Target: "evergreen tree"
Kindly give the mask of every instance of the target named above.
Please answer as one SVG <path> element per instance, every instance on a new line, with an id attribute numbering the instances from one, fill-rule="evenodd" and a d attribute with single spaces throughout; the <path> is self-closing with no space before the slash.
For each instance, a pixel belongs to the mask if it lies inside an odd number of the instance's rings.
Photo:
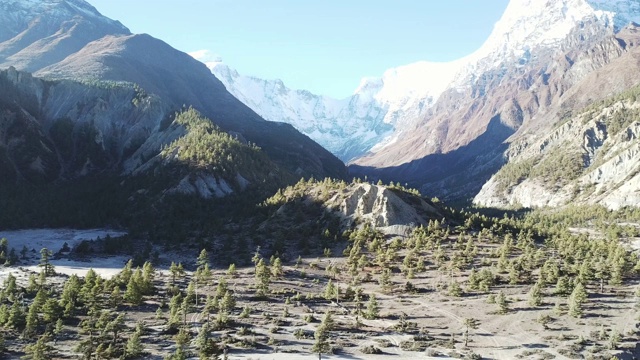
<path id="1" fill-rule="evenodd" d="M 501 290 L 496 298 L 496 304 L 497 304 L 499 308 L 498 312 L 501 314 L 506 314 L 509 310 L 508 302 L 505 295 Z"/>
<path id="2" fill-rule="evenodd" d="M 53 254 L 51 251 L 46 248 L 42 248 L 40 252 L 41 256 L 41 257 L 39 265 L 46 276 L 50 276 L 55 275 L 55 271 L 54 266 L 50 263 L 50 259 Z"/>
<path id="3" fill-rule="evenodd" d="M 366 309 L 365 317 L 370 320 L 376 319 L 378 318 L 380 309 L 375 294 L 371 294 L 368 301 Z"/>
<path id="4" fill-rule="evenodd" d="M 48 298 L 42 308 L 43 320 L 47 323 L 52 323 L 59 319 L 63 316 L 62 312 L 63 310 L 57 300 L 53 298 Z"/>
<path id="5" fill-rule="evenodd" d="M 169 269 L 172 276 L 171 286 L 172 285 L 173 286 L 178 278 L 184 276 L 185 272 L 185 271 L 181 263 L 175 264 L 177 263 L 172 262 L 170 267 Z"/>
<path id="6" fill-rule="evenodd" d="M 469 336 L 469 330 L 472 329 L 476 330 L 479 326 L 479 320 L 478 320 L 474 318 L 465 318 L 464 323 L 465 327 L 464 340 L 464 346 L 466 347 L 468 346 Z"/>
<path id="7" fill-rule="evenodd" d="M 621 336 L 619 332 L 614 327 L 611 332 L 609 338 L 609 342 L 608 347 L 613 350 L 617 349 L 619 344 L 621 341 Z"/>
<path id="8" fill-rule="evenodd" d="M 133 305 L 140 305 L 143 300 L 143 296 L 141 286 L 136 276 L 134 275 L 129 278 L 124 296 L 125 300 Z"/>
<path id="9" fill-rule="evenodd" d="M 529 293 L 529 298 L 528 302 L 530 306 L 540 306 L 542 303 L 542 293 L 541 286 L 540 282 L 536 282 L 532 287 Z"/>
<path id="10" fill-rule="evenodd" d="M 140 357 L 144 352 L 144 347 L 141 340 L 141 335 L 142 335 L 140 331 L 136 330 L 129 338 L 126 345 L 126 357 L 133 359 Z"/>
<path id="11" fill-rule="evenodd" d="M 462 289 L 457 281 L 454 281 L 450 282 L 448 287 L 447 292 L 449 296 L 457 297 L 461 297 L 463 293 Z"/>
<path id="12" fill-rule="evenodd" d="M 256 295 L 260 297 L 266 297 L 269 292 L 270 276 L 270 272 L 262 258 L 260 258 L 256 266 L 256 271 L 255 275 L 257 283 L 257 288 Z"/>
<path id="13" fill-rule="evenodd" d="M 586 300 L 588 296 L 584 287 L 581 283 L 577 283 L 569 299 L 569 315 L 573 317 L 578 318 L 582 317 L 583 313 L 583 305 Z"/>
<path id="14" fill-rule="evenodd" d="M 327 354 L 331 353 L 331 347 L 329 341 L 329 336 L 328 331 L 325 326 L 321 325 L 315 330 L 314 335 L 315 341 L 312 348 L 312 352 L 318 353 L 320 359 L 322 354 Z"/>
<path id="15" fill-rule="evenodd" d="M 327 300 L 332 300 L 336 298 L 337 290 L 336 286 L 333 283 L 331 279 L 330 279 L 325 288 L 323 293 L 323 297 Z"/>
<path id="16" fill-rule="evenodd" d="M 49 339 L 46 334 L 40 337 L 35 344 L 29 345 L 24 349 L 26 354 L 22 359 L 37 360 L 46 360 L 51 359 L 53 355 L 53 351 L 52 347 L 48 345 Z"/>
<path id="17" fill-rule="evenodd" d="M 227 271 L 227 275 L 231 277 L 235 277 L 237 276 L 237 272 L 235 263 L 231 263 L 233 264 L 230 264 L 228 269 Z"/>

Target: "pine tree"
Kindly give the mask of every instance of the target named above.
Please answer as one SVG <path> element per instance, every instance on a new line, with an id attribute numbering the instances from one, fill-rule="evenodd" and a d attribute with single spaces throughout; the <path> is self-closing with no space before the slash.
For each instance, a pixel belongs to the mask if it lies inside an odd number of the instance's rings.
<path id="1" fill-rule="evenodd" d="M 197 265 L 200 270 L 206 266 L 210 266 L 209 261 L 209 256 L 207 251 L 205 250 L 207 249 L 202 249 L 197 259 Z"/>
<path id="2" fill-rule="evenodd" d="M 583 314 L 583 305 L 586 300 L 588 296 L 584 287 L 581 283 L 577 283 L 569 299 L 569 315 L 576 318 L 580 318 Z"/>
<path id="3" fill-rule="evenodd" d="M 172 262 L 170 267 L 169 269 L 172 276 L 171 286 L 172 285 L 173 286 L 178 278 L 184 276 L 185 272 L 185 271 L 181 263 L 175 264 L 177 263 Z"/>
<path id="4" fill-rule="evenodd" d="M 542 303 L 542 292 L 540 282 L 536 282 L 532 287 L 529 293 L 529 298 L 528 302 L 530 306 L 540 306 Z"/>
<path id="5" fill-rule="evenodd" d="M 333 331 L 335 327 L 335 323 L 333 319 L 332 314 L 330 311 L 326 311 L 322 318 L 321 325 L 325 327 L 326 331 Z"/>
<path id="6" fill-rule="evenodd" d="M 383 268 L 381 276 L 379 280 L 379 284 L 382 288 L 383 291 L 387 292 L 391 290 L 392 283 L 391 280 L 391 271 L 390 269 L 385 267 L 386 268 Z"/>
<path id="7" fill-rule="evenodd" d="M 457 281 L 452 281 L 449 285 L 447 291 L 448 295 L 450 296 L 457 297 L 461 297 L 463 293 L 462 289 Z"/>
<path id="8" fill-rule="evenodd" d="M 368 301 L 366 309 L 365 317 L 370 320 L 376 319 L 378 318 L 380 309 L 375 294 L 371 294 Z"/>
<path id="9" fill-rule="evenodd" d="M 609 337 L 609 341 L 608 348 L 612 350 L 617 349 L 619 344 L 621 340 L 621 336 L 619 332 L 614 327 L 611 332 Z"/>
<path id="10" fill-rule="evenodd" d="M 61 318 L 63 314 L 62 313 L 62 309 L 58 301 L 53 298 L 48 298 L 42 308 L 43 320 L 47 323 L 52 323 Z"/>
<path id="11" fill-rule="evenodd" d="M 6 324 L 16 330 L 21 330 L 25 324 L 26 321 L 24 312 L 22 308 L 17 301 L 14 302 L 9 311 L 7 322 Z"/>
<path id="12" fill-rule="evenodd" d="M 333 283 L 331 279 L 330 279 L 327 284 L 325 288 L 323 293 L 323 297 L 327 300 L 332 300 L 336 298 L 337 290 L 336 286 Z"/>
<path id="13" fill-rule="evenodd" d="M 119 334 L 125 329 L 125 321 L 124 316 L 121 312 L 116 318 L 106 324 L 104 328 L 104 332 L 112 334 L 112 344 L 117 344 L 119 338 Z"/>
<path id="14" fill-rule="evenodd" d="M 51 346 L 48 345 L 49 337 L 45 334 L 40 337 L 35 344 L 30 345 L 25 348 L 26 355 L 22 358 L 33 360 L 47 360 L 52 358 L 52 354 L 53 350 Z"/>
<path id="15" fill-rule="evenodd" d="M 321 323 L 314 333 L 315 341 L 312 348 L 312 352 L 319 354 L 319 358 L 321 358 L 321 354 L 327 354 L 331 353 L 331 347 L 329 341 L 329 331 L 324 324 Z"/>
<path id="16" fill-rule="evenodd" d="M 114 286 L 114 287 L 111 293 L 109 300 L 113 308 L 116 309 L 122 304 L 123 299 L 119 286 Z"/>
<path id="17" fill-rule="evenodd" d="M 38 307 L 35 302 L 30 305 L 26 319 L 26 323 L 25 328 L 23 333 L 25 337 L 29 338 L 33 337 L 36 333 L 39 321 L 38 316 Z"/>
<path id="18" fill-rule="evenodd" d="M 227 271 L 227 275 L 231 277 L 235 277 L 237 276 L 237 272 L 235 263 L 231 263 L 233 264 L 230 264 L 228 269 Z"/>
<path id="19" fill-rule="evenodd" d="M 259 297 L 266 297 L 269 292 L 270 276 L 270 272 L 262 258 L 260 258 L 256 266 L 256 271 L 255 275 L 257 283 L 257 288 L 256 295 Z"/>
<path id="20" fill-rule="evenodd" d="M 568 278 L 563 276 L 564 277 L 559 277 L 556 284 L 555 293 L 558 295 L 568 295 L 571 291 L 571 286 L 570 282 Z"/>
<path id="21" fill-rule="evenodd" d="M 271 274 L 272 274 L 274 278 L 278 278 L 282 277 L 284 273 L 281 261 L 279 257 L 278 257 L 274 259 L 274 260 L 271 264 Z"/>
<path id="22" fill-rule="evenodd" d="M 50 263 L 50 259 L 53 254 L 51 251 L 46 248 L 42 248 L 40 252 L 41 256 L 40 263 L 39 265 L 46 276 L 50 276 L 55 275 L 55 271 L 54 266 Z"/>
<path id="23" fill-rule="evenodd" d="M 506 314 L 509 310 L 508 302 L 505 295 L 501 290 L 496 298 L 496 304 L 497 304 L 499 308 L 498 312 L 501 314 Z"/>
<path id="24" fill-rule="evenodd" d="M 140 305 L 143 300 L 143 296 L 141 287 L 139 281 L 135 275 L 129 278 L 124 296 L 124 299 L 128 302 L 134 305 Z"/>
<path id="25" fill-rule="evenodd" d="M 150 261 L 146 261 L 143 266 L 142 273 L 142 277 L 141 288 L 143 295 L 152 295 L 154 288 L 153 283 L 155 276 L 155 269 Z"/>
<path id="26" fill-rule="evenodd" d="M 54 330 L 54 334 L 57 335 L 61 335 L 64 331 L 64 324 L 62 320 L 63 319 L 57 319 Z"/>
<path id="27" fill-rule="evenodd" d="M 464 341 L 464 346 L 466 347 L 468 346 L 469 336 L 469 330 L 472 329 L 476 330 L 479 326 L 479 320 L 478 320 L 474 318 L 465 318 L 464 322 L 465 326 Z"/>
<path id="28" fill-rule="evenodd" d="M 136 330 L 129 338 L 126 345 L 126 354 L 127 358 L 136 358 L 141 356 L 145 352 L 144 347 L 141 340 L 141 335 L 142 335 L 140 331 Z"/>
<path id="29" fill-rule="evenodd" d="M 219 311 L 222 312 L 230 312 L 234 309 L 236 305 L 236 301 L 231 291 L 227 291 L 223 297 L 219 304 Z"/>

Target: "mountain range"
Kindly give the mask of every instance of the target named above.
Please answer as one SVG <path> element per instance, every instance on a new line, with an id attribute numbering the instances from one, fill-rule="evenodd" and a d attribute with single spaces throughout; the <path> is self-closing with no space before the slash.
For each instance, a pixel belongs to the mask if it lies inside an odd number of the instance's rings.
<path id="1" fill-rule="evenodd" d="M 220 61 L 205 64 L 151 36 L 131 33 L 122 23 L 106 18 L 85 0 L 0 0 L 0 83 L 1 87 L 0 162 L 3 192 L 15 193 L 15 187 L 72 184 L 97 176 L 121 185 L 123 204 L 152 190 L 154 202 L 177 193 L 208 199 L 259 189 L 267 192 L 305 177 L 345 179 L 354 176 L 417 187 L 423 194 L 489 206 L 556 206 L 571 202 L 602 203 L 614 208 L 637 204 L 638 165 L 635 159 L 637 143 L 635 86 L 640 82 L 639 48 L 640 3 L 629 0 L 512 0 L 487 41 L 474 54 L 450 63 L 419 62 L 387 70 L 380 78 L 365 78 L 350 98 L 336 99 L 288 88 L 282 82 L 241 75 Z M 134 180 L 151 176 L 162 178 L 150 185 Z"/>
<path id="2" fill-rule="evenodd" d="M 407 183 L 427 193 L 453 200 L 473 198 L 487 181 L 526 144 L 532 143 L 549 132 L 570 112 L 578 112 L 591 103 L 617 94 L 637 84 L 636 71 L 625 70 L 615 64 L 624 63 L 638 69 L 633 59 L 637 42 L 635 22 L 640 22 L 640 3 L 627 0 L 606 1 L 576 0 L 545 1 L 539 0 L 512 0 L 487 40 L 477 51 L 462 59 L 449 63 L 420 62 L 387 70 L 381 78 L 366 78 L 349 98 L 338 100 L 313 94 L 307 91 L 288 89 L 280 80 L 264 80 L 239 74 L 227 65 L 220 62 L 206 63 L 232 94 L 267 119 L 288 122 L 350 164 L 351 174 Z M 596 75 L 610 72 L 613 79 Z M 633 205 L 631 200 L 621 204 Z"/>
<path id="3" fill-rule="evenodd" d="M 258 192 L 264 196 L 303 177 L 323 177 L 345 178 L 347 173 L 344 164 L 329 152 L 288 124 L 266 121 L 230 94 L 204 65 L 160 40 L 145 34 L 133 34 L 120 23 L 103 16 L 84 0 L 0 0 L 0 162 L 0 192 L 6 201 L 0 221 L 2 227 L 39 226 L 75 226 L 89 213 L 96 219 L 82 223 L 88 226 L 120 221 L 124 213 L 149 213 L 149 206 L 168 203 L 167 197 L 173 194 L 196 195 L 201 198 L 224 197 L 246 191 Z M 208 160 L 207 166 L 200 163 L 203 158 Z"/>

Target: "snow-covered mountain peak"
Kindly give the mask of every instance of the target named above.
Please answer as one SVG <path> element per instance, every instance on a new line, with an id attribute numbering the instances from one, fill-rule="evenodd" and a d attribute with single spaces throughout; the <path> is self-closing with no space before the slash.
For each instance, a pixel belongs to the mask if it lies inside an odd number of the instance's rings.
<path id="1" fill-rule="evenodd" d="M 381 85 L 376 93 L 374 97 L 378 102 L 389 105 L 392 107 L 399 107 L 403 106 L 407 98 L 428 98 L 437 99 L 440 95 L 446 89 L 465 61 L 457 60 L 459 61 L 437 63 L 433 62 L 422 61 L 390 69 L 385 72 L 380 80 Z"/>
<path id="2" fill-rule="evenodd" d="M 633 0 L 512 0 L 508 5 L 501 19 L 497 22 L 489 38 L 477 52 L 470 57 L 476 60 L 488 56 L 497 60 L 509 58 L 513 56 L 520 57 L 531 49 L 541 46 L 552 46 L 564 40 L 571 31 L 586 20 L 592 19 L 600 21 L 603 26 L 610 27 L 613 31 L 617 31 L 631 22 L 640 22 L 640 2 Z"/>
<path id="3" fill-rule="evenodd" d="M 586 0 L 594 9 L 606 12 L 612 16 L 615 30 L 618 31 L 631 23 L 640 23 L 640 2 L 636 0 Z"/>

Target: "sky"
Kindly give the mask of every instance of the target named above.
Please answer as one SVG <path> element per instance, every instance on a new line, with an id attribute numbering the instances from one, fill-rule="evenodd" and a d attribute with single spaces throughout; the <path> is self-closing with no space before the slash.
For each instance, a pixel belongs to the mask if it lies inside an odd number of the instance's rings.
<path id="1" fill-rule="evenodd" d="M 290 88 L 307 90 L 318 94 L 341 98 L 351 95 L 364 77 L 380 77 L 387 69 L 423 60 L 440 62 L 458 59 L 478 49 L 487 38 L 508 4 L 508 0 L 183 0 L 132 1 L 128 0 L 87 0 L 104 15 L 120 21 L 134 33 L 146 33 L 163 40 L 175 48 L 188 53 L 205 50 L 242 74 L 268 79 L 280 79 Z"/>

